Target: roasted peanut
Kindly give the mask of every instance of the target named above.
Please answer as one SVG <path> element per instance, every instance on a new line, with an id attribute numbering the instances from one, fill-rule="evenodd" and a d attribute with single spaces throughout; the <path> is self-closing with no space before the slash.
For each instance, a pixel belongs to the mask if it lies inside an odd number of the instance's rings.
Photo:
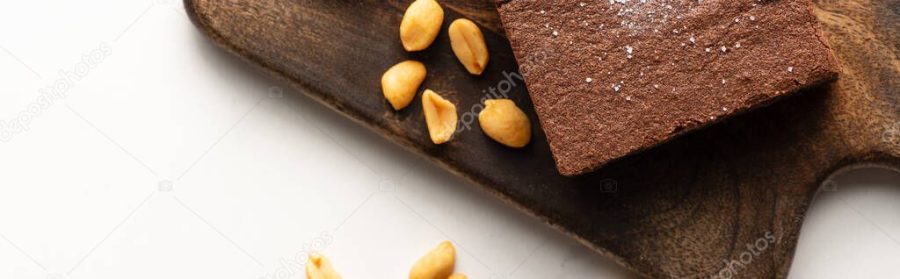
<path id="1" fill-rule="evenodd" d="M 458 120 L 457 110 L 455 105 L 434 92 L 426 89 L 422 97 L 423 110 L 426 123 L 432 141 L 436 144 L 442 144 L 447 142 L 451 139 L 457 128 Z"/>
<path id="2" fill-rule="evenodd" d="M 341 277 L 333 268 L 330 262 L 326 257 L 322 255 L 317 253 L 309 254 L 309 260 L 306 266 L 306 273 L 307 279 L 341 279 Z"/>
<path id="3" fill-rule="evenodd" d="M 408 60 L 395 65 L 389 69 L 383 74 L 381 82 L 384 96 L 395 110 L 400 110 L 406 107 L 414 98 L 419 88 L 426 76 L 426 68 L 422 63 L 412 60 Z"/>
<path id="4" fill-rule="evenodd" d="M 469 19 L 456 19 L 450 26 L 448 31 L 452 49 L 459 61 L 464 65 L 468 72 L 474 75 L 481 75 L 487 66 L 489 59 L 489 54 L 483 34 L 477 25 Z"/>
<path id="5" fill-rule="evenodd" d="M 507 146 L 515 148 L 521 148 L 527 145 L 530 141 L 532 135 L 530 122 L 527 116 L 513 101 L 507 99 L 485 100 L 485 108 L 479 113 L 479 122 L 482 129 L 486 135 L 498 142 Z"/>
<path id="6" fill-rule="evenodd" d="M 458 273 L 456 274 L 451 275 L 448 279 L 468 279 L 468 277 L 467 276 L 463 274 Z"/>
<path id="7" fill-rule="evenodd" d="M 432 44 L 440 32 L 444 16 L 444 11 L 438 2 L 434 0 L 415 0 L 407 9 L 401 22 L 400 31 L 401 41 L 405 50 L 412 52 L 424 50 Z"/>
<path id="8" fill-rule="evenodd" d="M 451 274 L 455 266 L 455 256 L 456 252 L 453 244 L 447 241 L 444 241 L 437 247 L 421 258 L 415 263 L 410 272 L 409 279 L 447 279 Z"/>

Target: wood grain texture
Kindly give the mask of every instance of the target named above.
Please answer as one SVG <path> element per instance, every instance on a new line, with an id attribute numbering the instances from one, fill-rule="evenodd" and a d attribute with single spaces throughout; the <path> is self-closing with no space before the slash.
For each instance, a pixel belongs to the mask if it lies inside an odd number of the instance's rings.
<path id="1" fill-rule="evenodd" d="M 803 217 L 822 181 L 837 170 L 864 162 L 900 168 L 900 33 L 900 2 L 893 0 L 826 0 L 816 2 L 816 14 L 825 27 L 826 36 L 845 68 L 840 81 L 793 97 L 680 138 L 662 146 L 619 161 L 591 174 L 570 179 L 558 175 L 543 134 L 537 126 L 533 143 L 523 150 L 510 150 L 482 135 L 475 119 L 467 120 L 466 112 L 475 110 L 490 88 L 509 89 L 508 96 L 536 120 L 524 83 L 514 76 L 518 69 L 491 0 L 444 0 L 448 15 L 444 25 L 459 17 L 471 18 L 483 26 L 493 58 L 483 77 L 470 77 L 453 57 L 445 32 L 425 53 L 407 54 L 401 48 L 397 29 L 407 1 L 345 0 L 249 0 L 245 1 L 185 0 L 186 8 L 194 23 L 220 46 L 276 77 L 291 82 L 298 90 L 459 175 L 515 206 L 643 275 L 658 278 L 781 278 L 786 277 L 796 246 Z M 380 76 L 390 65 L 406 59 L 418 59 L 430 69 L 424 86 L 447 95 L 460 109 L 462 125 L 472 124 L 450 143 L 439 147 L 430 143 L 420 107 L 416 106 L 394 113 L 380 95 Z"/>

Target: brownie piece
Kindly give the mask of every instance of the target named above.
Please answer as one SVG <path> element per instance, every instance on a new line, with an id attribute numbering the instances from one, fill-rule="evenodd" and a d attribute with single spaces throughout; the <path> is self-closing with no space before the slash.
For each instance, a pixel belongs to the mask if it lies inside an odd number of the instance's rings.
<path id="1" fill-rule="evenodd" d="M 836 79 L 840 67 L 823 38 L 809 0 L 502 0 L 498 2 L 500 15 L 561 175 L 573 176 L 594 170 L 616 159 L 659 144 L 683 133 L 764 104 L 803 88 Z"/>

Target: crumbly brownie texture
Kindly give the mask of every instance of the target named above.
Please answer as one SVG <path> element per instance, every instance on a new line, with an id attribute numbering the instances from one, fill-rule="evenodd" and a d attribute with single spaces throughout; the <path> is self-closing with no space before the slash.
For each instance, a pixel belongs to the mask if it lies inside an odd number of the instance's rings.
<path id="1" fill-rule="evenodd" d="M 499 0 L 499 11 L 561 175 L 573 176 L 594 170 L 613 160 L 664 142 L 682 133 L 769 102 L 799 89 L 836 79 L 839 66 L 823 39 L 809 0 Z"/>

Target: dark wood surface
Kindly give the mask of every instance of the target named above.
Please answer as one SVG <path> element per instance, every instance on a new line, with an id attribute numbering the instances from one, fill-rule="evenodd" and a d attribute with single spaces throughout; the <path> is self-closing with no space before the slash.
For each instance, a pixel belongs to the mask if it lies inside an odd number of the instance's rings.
<path id="1" fill-rule="evenodd" d="M 419 105 L 394 113 L 380 93 L 380 76 L 389 66 L 406 59 L 418 59 L 428 66 L 427 87 L 443 94 L 458 105 L 462 122 L 490 87 L 499 87 L 518 68 L 504 34 L 492 0 L 445 0 L 447 24 L 457 17 L 468 17 L 482 25 L 493 58 L 483 77 L 470 77 L 453 56 L 445 31 L 427 52 L 406 54 L 399 43 L 398 26 L 408 0 L 248 0 L 244 1 L 184 0 L 192 21 L 218 45 L 277 78 L 291 82 L 299 91 L 405 147 L 428 158 L 592 248 L 647 277 L 707 278 L 719 273 L 724 278 L 786 278 L 805 212 L 822 182 L 835 171 L 867 162 L 900 169 L 900 0 L 817 0 L 815 11 L 845 71 L 835 84 L 816 88 L 616 162 L 596 172 L 575 179 L 558 175 L 543 134 L 537 126 L 532 144 L 522 150 L 510 150 L 483 136 L 475 121 L 449 144 L 435 147 L 429 139 Z M 536 121 L 526 87 L 514 77 L 509 95 Z"/>

